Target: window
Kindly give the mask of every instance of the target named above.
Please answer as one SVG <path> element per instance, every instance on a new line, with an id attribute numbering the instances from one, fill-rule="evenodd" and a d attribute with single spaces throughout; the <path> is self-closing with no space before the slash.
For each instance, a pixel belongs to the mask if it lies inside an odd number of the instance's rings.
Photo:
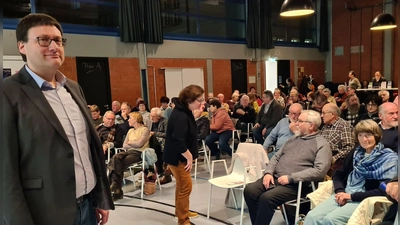
<path id="1" fill-rule="evenodd" d="M 30 0 L 13 0 L 11 1 L 6 1 L 3 3 L 4 9 L 3 13 L 4 18 L 17 19 L 21 18 L 31 13 L 31 7 Z"/>
<path id="2" fill-rule="evenodd" d="M 273 0 L 271 6 L 272 4 L 272 24 L 273 40 L 275 41 L 275 45 L 292 43 L 299 44 L 311 44 L 315 45 L 317 42 L 317 36 L 316 13 L 307 16 L 291 18 L 289 17 L 280 17 L 280 10 L 283 0 Z M 316 1 L 314 0 L 314 9 L 316 9 Z"/>
<path id="3" fill-rule="evenodd" d="M 173 0 L 161 0 L 162 16 L 164 36 L 168 37 L 185 36 L 186 39 L 199 38 L 213 40 L 234 40 L 244 42 L 245 38 L 245 0 Z"/>

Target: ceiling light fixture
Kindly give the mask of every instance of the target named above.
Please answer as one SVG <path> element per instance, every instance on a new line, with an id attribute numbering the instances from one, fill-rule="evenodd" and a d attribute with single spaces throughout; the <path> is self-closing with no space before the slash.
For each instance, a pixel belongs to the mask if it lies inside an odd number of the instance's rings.
<path id="1" fill-rule="evenodd" d="M 282 5 L 281 8 L 280 16 L 287 17 L 291 17 L 308 15 L 314 13 L 314 10 L 313 5 L 311 0 L 285 0 Z"/>
<path id="2" fill-rule="evenodd" d="M 391 14 L 385 12 L 385 0 L 383 0 L 382 9 L 383 7 L 383 13 L 380 14 L 375 17 L 372 22 L 370 28 L 372 30 L 381 30 L 392 29 L 397 27 L 396 22 L 394 18 Z"/>

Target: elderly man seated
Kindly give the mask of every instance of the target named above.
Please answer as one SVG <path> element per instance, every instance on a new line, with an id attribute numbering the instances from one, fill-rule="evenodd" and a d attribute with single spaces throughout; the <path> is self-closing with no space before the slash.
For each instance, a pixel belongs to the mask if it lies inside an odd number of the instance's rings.
<path id="1" fill-rule="evenodd" d="M 245 95 L 243 95 L 240 100 L 240 104 L 236 104 L 234 105 L 232 117 L 234 118 L 238 118 L 241 124 L 241 131 L 244 132 L 248 132 L 247 128 L 249 123 L 253 123 L 255 122 L 256 114 L 254 107 L 250 104 L 250 100 L 249 96 Z M 241 142 L 247 141 L 245 136 L 240 136 Z"/>
<path id="2" fill-rule="evenodd" d="M 364 113 L 366 111 L 365 106 L 366 105 L 361 105 L 359 99 L 356 94 L 352 93 L 354 94 L 349 94 L 347 98 L 346 99 L 345 103 L 342 104 L 341 111 L 342 109 L 341 118 L 343 118 L 345 120 L 349 121 L 352 126 L 355 126 L 356 122 L 357 119 L 359 115 Z"/>
<path id="3" fill-rule="evenodd" d="M 386 102 L 379 106 L 379 117 L 382 121 L 378 124 L 382 130 L 383 134 L 381 141 L 384 146 L 391 149 L 396 152 L 398 152 L 398 109 L 396 104 L 390 102 Z"/>
<path id="4" fill-rule="evenodd" d="M 102 123 L 97 126 L 96 125 L 96 130 L 99 136 L 101 141 L 103 144 L 103 150 L 106 158 L 107 160 L 108 156 L 107 150 L 110 149 L 110 157 L 112 157 L 115 153 L 115 152 L 114 148 L 118 148 L 122 147 L 123 139 L 124 134 L 123 131 L 119 125 L 115 124 L 115 115 L 113 111 L 108 111 L 104 114 L 103 119 L 103 123 Z"/>
<path id="5" fill-rule="evenodd" d="M 344 159 L 350 151 L 354 148 L 355 144 L 355 138 L 353 137 L 352 128 L 351 124 L 340 117 L 341 112 L 339 107 L 334 103 L 327 103 L 322 109 L 321 117 L 322 117 L 324 124 L 321 130 L 321 135 L 329 142 L 332 152 L 332 166 L 328 173 L 329 176 L 332 177 L 335 170 L 341 166 Z"/>
<path id="6" fill-rule="evenodd" d="M 146 127 L 150 130 L 150 134 L 155 136 L 161 145 L 163 150 L 165 139 L 165 134 L 167 127 L 167 121 L 168 120 L 163 117 L 162 118 L 163 113 L 161 109 L 157 107 L 155 107 L 151 109 L 150 114 L 150 120 L 146 121 L 147 122 Z"/>
<path id="7" fill-rule="evenodd" d="M 303 107 L 300 103 L 295 103 L 290 106 L 288 116 L 280 120 L 276 126 L 267 137 L 264 142 L 263 147 L 267 152 L 268 150 L 268 157 L 271 159 L 274 154 L 284 145 L 289 138 L 293 136 L 296 127 L 296 123 L 301 112 Z M 274 143 L 275 145 L 275 149 L 274 151 L 270 151 L 269 149 Z"/>
<path id="8" fill-rule="evenodd" d="M 332 152 L 328 143 L 319 133 L 318 129 L 321 123 L 321 118 L 319 113 L 312 110 L 305 110 L 300 115 L 296 123 L 297 129 L 294 136 L 288 140 L 284 146 L 273 156 L 266 170 L 264 177 L 246 186 L 244 193 L 245 200 L 249 209 L 250 218 L 253 225 L 266 225 L 270 224 L 276 208 L 286 202 L 295 199 L 297 195 L 298 181 L 323 181 L 331 163 Z M 303 191 L 311 191 L 307 185 L 303 185 Z"/>

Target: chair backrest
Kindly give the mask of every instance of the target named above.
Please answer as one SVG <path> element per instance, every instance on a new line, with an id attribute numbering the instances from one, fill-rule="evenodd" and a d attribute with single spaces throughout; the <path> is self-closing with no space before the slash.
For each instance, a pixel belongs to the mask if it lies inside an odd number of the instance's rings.
<path id="1" fill-rule="evenodd" d="M 267 164 L 269 163 L 269 159 L 267 154 L 262 145 L 254 143 L 239 143 L 238 148 L 236 152 L 242 154 L 246 154 L 247 156 L 248 164 L 252 166 L 255 166 L 255 168 L 252 168 L 250 172 L 258 178 L 260 178 L 262 175 L 261 171 L 266 169 Z"/>
<path id="2" fill-rule="evenodd" d="M 248 171 L 242 160 L 243 156 L 241 157 L 233 157 L 232 160 L 234 160 L 231 175 L 238 177 L 243 177 L 244 180 L 244 176 L 246 173 L 246 183 L 253 182 L 257 180 L 257 177 L 253 174 Z"/>
<path id="3" fill-rule="evenodd" d="M 236 130 L 241 130 L 241 124 L 239 120 L 240 119 L 235 118 L 231 118 L 231 120 Z"/>

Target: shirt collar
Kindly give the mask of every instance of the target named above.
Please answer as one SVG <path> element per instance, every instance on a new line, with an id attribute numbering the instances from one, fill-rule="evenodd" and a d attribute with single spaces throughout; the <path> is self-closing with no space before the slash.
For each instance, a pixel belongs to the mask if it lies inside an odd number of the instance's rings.
<path id="1" fill-rule="evenodd" d="M 25 68 L 30 75 L 35 81 L 39 87 L 43 90 L 50 90 L 54 89 L 50 83 L 46 81 L 42 78 L 36 74 L 26 65 L 25 64 Z M 61 72 L 57 71 L 55 75 L 56 82 L 60 84 L 62 86 L 64 86 L 66 81 L 66 78 Z"/>
<path id="2" fill-rule="evenodd" d="M 325 125 L 329 128 L 333 127 L 337 127 L 336 126 L 339 122 L 339 117 L 335 120 L 336 121 L 331 124 L 327 124 Z"/>

